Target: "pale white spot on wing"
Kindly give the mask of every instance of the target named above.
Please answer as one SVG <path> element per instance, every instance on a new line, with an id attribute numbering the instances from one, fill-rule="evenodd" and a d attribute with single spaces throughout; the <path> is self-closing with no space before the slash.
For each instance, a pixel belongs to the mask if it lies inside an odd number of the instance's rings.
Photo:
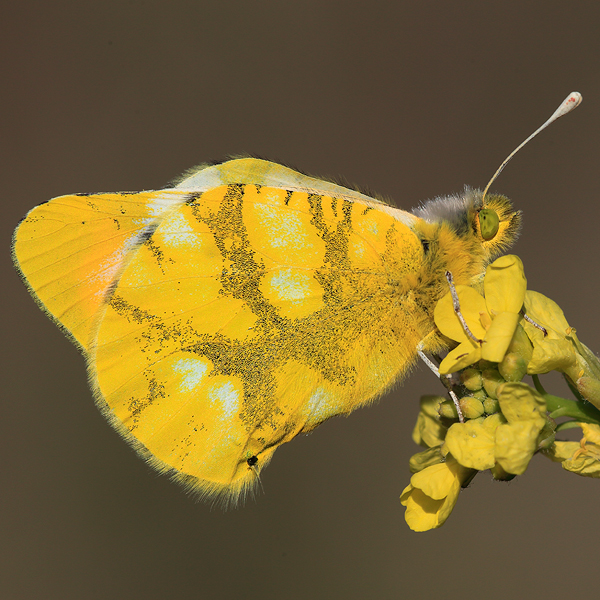
<path id="1" fill-rule="evenodd" d="M 201 385 L 206 376 L 209 366 L 207 362 L 201 359 L 191 358 L 187 359 L 179 359 L 173 366 L 173 371 L 180 376 L 179 390 L 183 392 L 190 393 L 200 385 Z"/>
<path id="2" fill-rule="evenodd" d="M 160 226 L 159 232 L 165 244 L 175 247 L 182 247 L 192 245 L 197 246 L 201 246 L 201 237 L 195 232 L 186 219 L 180 212 L 175 212 L 168 216 Z"/>
<path id="3" fill-rule="evenodd" d="M 277 208 L 269 205 L 255 205 L 256 213 L 265 231 L 269 233 L 268 238 L 268 244 L 273 248 L 280 248 L 298 251 L 308 252 L 314 247 L 299 215 L 291 211 L 282 212 L 281 208 Z"/>
<path id="4" fill-rule="evenodd" d="M 281 301 L 289 301 L 300 300 L 308 296 L 311 290 L 311 276 L 304 273 L 294 272 L 290 269 L 281 269 L 272 276 L 270 280 L 271 291 L 276 298 Z"/>
<path id="5" fill-rule="evenodd" d="M 377 221 L 374 219 L 367 219 L 365 223 L 365 227 L 366 231 L 376 237 L 379 233 L 379 229 Z"/>
<path id="6" fill-rule="evenodd" d="M 214 388 L 209 392 L 208 396 L 212 403 L 221 407 L 222 418 L 227 419 L 231 419 L 239 412 L 241 396 L 240 391 L 236 388 L 232 382 L 226 382 Z"/>

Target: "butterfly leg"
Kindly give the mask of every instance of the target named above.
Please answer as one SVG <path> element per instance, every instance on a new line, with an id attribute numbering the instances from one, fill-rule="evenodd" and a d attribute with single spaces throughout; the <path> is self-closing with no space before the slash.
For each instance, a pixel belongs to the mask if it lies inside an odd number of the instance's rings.
<path id="1" fill-rule="evenodd" d="M 543 332 L 544 337 L 548 336 L 547 330 L 532 319 L 525 313 L 523 309 L 520 312 L 524 319 L 532 325 L 538 329 Z"/>
<path id="2" fill-rule="evenodd" d="M 457 410 L 458 417 L 460 422 L 464 423 L 464 416 L 461 409 L 458 398 L 455 392 L 451 389 L 452 387 L 451 375 L 441 376 L 437 367 L 429 358 L 424 351 L 426 337 L 417 344 L 417 353 L 421 359 L 433 373 L 437 376 L 447 389 L 450 396 Z"/>
<path id="3" fill-rule="evenodd" d="M 451 295 L 453 303 L 453 308 L 455 313 L 459 319 L 463 328 L 465 332 L 472 340 L 481 345 L 485 341 L 476 337 L 470 330 L 462 313 L 460 309 L 460 303 L 458 295 L 453 280 L 452 274 L 450 271 L 446 271 L 445 274 L 447 281 L 449 285 Z"/>

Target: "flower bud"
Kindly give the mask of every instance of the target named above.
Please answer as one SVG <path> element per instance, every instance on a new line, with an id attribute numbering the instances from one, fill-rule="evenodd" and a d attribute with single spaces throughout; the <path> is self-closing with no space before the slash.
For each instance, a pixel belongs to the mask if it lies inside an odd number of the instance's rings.
<path id="1" fill-rule="evenodd" d="M 468 368 L 463 370 L 460 374 L 460 379 L 463 386 L 470 391 L 476 391 L 481 389 L 483 385 L 481 372 L 474 368 Z"/>
<path id="2" fill-rule="evenodd" d="M 472 396 L 478 399 L 483 402 L 487 399 L 488 399 L 488 397 L 484 389 L 481 389 L 476 391 L 472 392 Z"/>
<path id="3" fill-rule="evenodd" d="M 482 373 L 484 388 L 490 398 L 497 399 L 497 389 L 500 384 L 505 383 L 505 381 L 497 369 L 493 369 L 485 369 Z"/>
<path id="4" fill-rule="evenodd" d="M 538 450 L 544 450 L 549 449 L 555 442 L 556 438 L 554 428 L 549 424 L 540 432 L 538 440 Z"/>
<path id="5" fill-rule="evenodd" d="M 458 415 L 456 407 L 453 401 L 449 400 L 446 400 L 439 405 L 438 412 L 440 416 L 449 419 L 457 419 Z"/>
<path id="6" fill-rule="evenodd" d="M 600 407 L 600 381 L 590 376 L 583 376 L 576 380 L 576 386 L 579 393 L 587 400 L 596 407 Z"/>
<path id="7" fill-rule="evenodd" d="M 498 371 L 506 381 L 520 382 L 527 373 L 527 362 L 518 352 L 510 352 L 505 355 L 503 360 L 498 366 Z"/>
<path id="8" fill-rule="evenodd" d="M 465 418 L 468 419 L 474 419 L 479 417 L 483 415 L 484 411 L 483 403 L 479 400 L 471 396 L 466 396 L 459 400 L 459 404 Z"/>
<path id="9" fill-rule="evenodd" d="M 483 406 L 486 414 L 490 415 L 499 412 L 499 403 L 497 399 L 490 398 L 486 398 L 483 402 Z"/>

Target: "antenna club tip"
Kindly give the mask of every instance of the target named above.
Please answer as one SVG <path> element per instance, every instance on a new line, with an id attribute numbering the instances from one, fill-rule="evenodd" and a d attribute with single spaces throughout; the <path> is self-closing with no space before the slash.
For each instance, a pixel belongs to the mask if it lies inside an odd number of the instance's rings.
<path id="1" fill-rule="evenodd" d="M 582 100 L 582 95 L 578 92 L 572 92 L 561 104 L 555 112 L 546 123 L 544 126 L 548 125 L 555 120 L 567 114 L 577 107 L 578 107 Z"/>
<path id="2" fill-rule="evenodd" d="M 566 98 L 563 104 L 569 111 L 577 107 L 583 101 L 582 95 L 578 92 L 574 91 Z"/>

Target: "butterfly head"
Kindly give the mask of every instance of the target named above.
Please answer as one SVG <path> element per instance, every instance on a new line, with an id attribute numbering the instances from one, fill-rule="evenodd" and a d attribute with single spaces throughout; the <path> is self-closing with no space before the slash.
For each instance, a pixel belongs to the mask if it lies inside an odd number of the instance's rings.
<path id="1" fill-rule="evenodd" d="M 469 241 L 470 252 L 474 251 L 473 246 L 480 247 L 487 261 L 491 260 L 510 247 L 517 238 L 521 225 L 521 212 L 514 209 L 510 200 L 505 196 L 493 194 L 486 196 L 484 206 L 481 191 L 466 188 L 463 194 L 436 198 L 425 203 L 420 207 L 412 211 L 415 215 L 429 224 L 439 226 L 444 224 L 454 231 L 457 236 L 465 242 Z"/>

